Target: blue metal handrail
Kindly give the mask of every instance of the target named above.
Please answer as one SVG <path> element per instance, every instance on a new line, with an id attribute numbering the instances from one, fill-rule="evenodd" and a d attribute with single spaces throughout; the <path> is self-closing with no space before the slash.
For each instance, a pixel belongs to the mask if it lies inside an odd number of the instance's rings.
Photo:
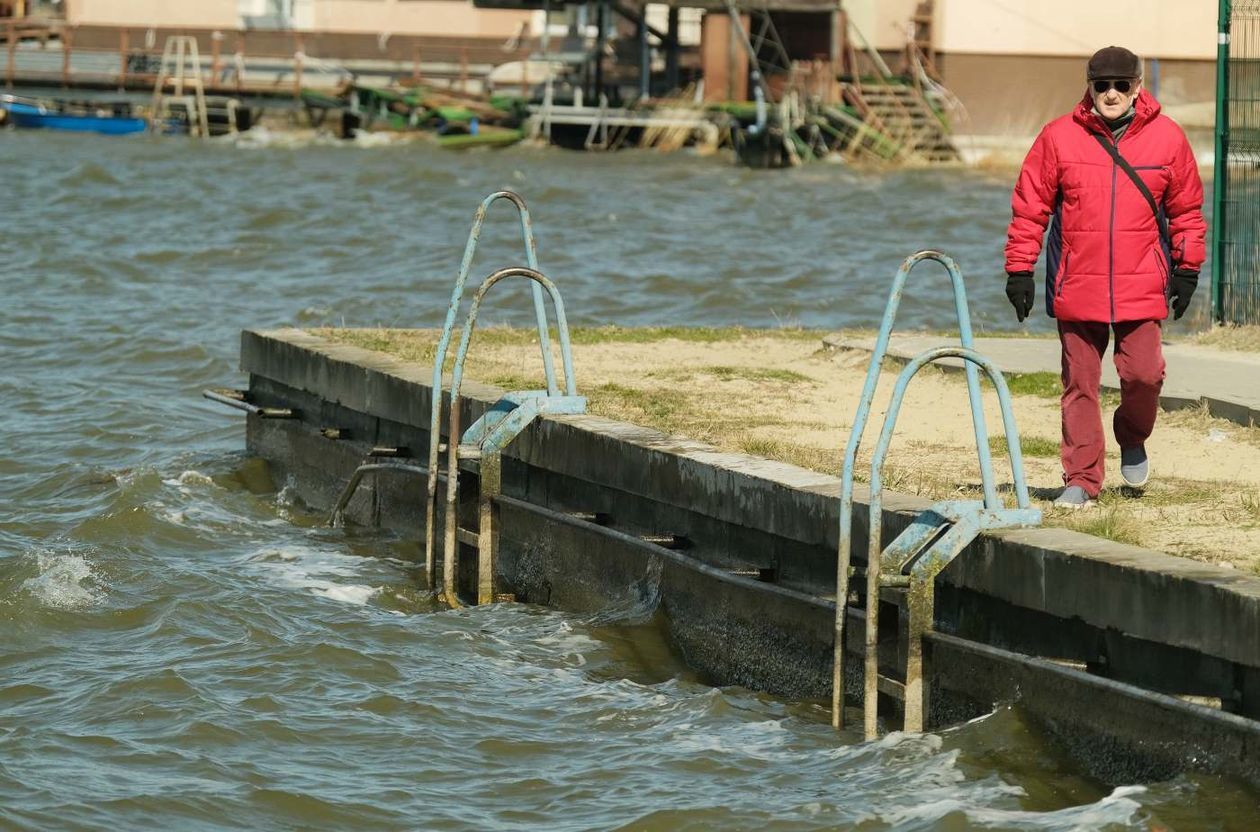
<path id="1" fill-rule="evenodd" d="M 504 200 L 511 202 L 518 212 L 528 268 L 538 273 L 536 246 L 530 214 L 523 198 L 515 192 L 501 189 L 487 196 L 477 208 L 448 306 L 442 332 L 436 349 L 432 381 L 433 398 L 431 402 L 429 464 L 429 493 L 435 494 L 440 441 L 442 373 L 452 333 L 488 210 L 495 201 Z M 546 311 L 541 285 L 533 283 L 533 301 L 548 393 L 555 395 L 558 391 L 550 343 Z M 431 582 L 434 555 L 431 542 L 426 545 L 426 561 Z M 434 521 L 433 507 L 431 499 L 426 518 L 426 526 L 431 527 Z"/>
<path id="2" fill-rule="evenodd" d="M 899 374 L 885 418 L 885 422 L 872 458 L 870 484 L 870 547 L 868 553 L 881 551 L 880 540 L 880 524 L 875 519 L 881 517 L 882 467 L 890 446 L 905 392 L 911 379 L 924 367 L 943 358 L 956 357 L 982 369 L 996 389 L 1000 405 L 1018 507 L 1025 510 L 1031 506 L 1023 468 L 1022 453 L 1007 383 L 997 366 L 989 359 L 971 348 L 944 346 L 931 349 L 918 354 Z M 982 456 L 981 463 L 983 473 L 992 478 L 991 463 Z M 987 431 L 982 447 L 988 451 Z M 986 500 L 986 508 L 1000 508 L 1001 504 L 990 506 Z"/>
<path id="3" fill-rule="evenodd" d="M 573 372 L 570 342 L 563 301 L 554 283 L 535 268 L 510 267 L 493 272 L 482 283 L 474 295 L 462 332 L 452 372 L 451 397 L 452 413 L 462 379 L 463 366 L 471 340 L 474 326 L 482 302 L 489 289 L 502 280 L 517 276 L 529 279 L 540 292 L 545 289 L 551 300 L 555 311 L 561 351 L 562 369 L 565 380 L 565 395 L 576 396 L 576 384 Z M 560 395 L 554 381 L 548 385 L 548 395 Z"/>
<path id="4" fill-rule="evenodd" d="M 509 267 L 493 273 L 484 280 L 474 294 L 463 328 L 452 371 L 448 420 L 448 459 L 443 570 L 443 596 L 451 607 L 460 607 L 455 588 L 456 556 L 459 534 L 457 511 L 459 482 L 458 467 L 463 443 L 469 441 L 469 450 L 481 463 L 481 527 L 479 533 L 480 565 L 485 574 L 480 574 L 479 604 L 493 598 L 494 542 L 497 536 L 492 528 L 492 503 L 500 488 L 500 451 L 536 417 L 544 413 L 580 413 L 585 411 L 585 399 L 577 395 L 566 313 L 561 295 L 552 281 L 536 270 L 523 267 Z M 460 396 L 464 367 L 478 315 L 485 296 L 494 285 L 510 277 L 523 277 L 548 294 L 555 312 L 566 392 L 561 394 L 553 382 L 546 391 L 509 393 L 463 435 L 460 428 Z M 430 472 L 429 515 L 426 537 L 426 554 L 433 551 L 435 538 L 436 468 L 435 463 Z M 427 568 L 432 583 L 433 565 L 427 554 Z M 496 425 L 488 420 L 496 413 L 503 416 Z M 441 396 L 438 387 L 434 397 Z"/>
<path id="5" fill-rule="evenodd" d="M 1037 525 L 1042 512 L 1031 507 L 1023 469 L 1022 454 L 1008 387 L 996 365 L 970 347 L 945 347 L 928 349 L 914 357 L 898 376 L 871 464 L 868 528 L 868 592 L 865 649 L 865 733 L 868 740 L 877 737 L 879 681 L 879 593 L 881 586 L 907 586 L 909 591 L 903 721 L 905 731 L 923 731 L 928 714 L 922 640 L 934 623 L 934 583 L 937 575 L 984 530 Z M 983 369 L 998 393 L 1017 502 L 1015 509 L 962 500 L 941 501 L 925 511 L 885 549 L 882 542 L 882 471 L 908 384 L 923 367 L 946 357 L 962 358 L 969 366 Z M 979 446 L 987 448 L 987 433 Z M 984 471 L 992 479 L 992 470 Z"/>
<path id="6" fill-rule="evenodd" d="M 964 283 L 960 270 L 953 259 L 936 250 L 922 250 L 905 259 L 894 277 L 844 455 L 839 516 L 836 604 L 837 610 L 835 630 L 832 713 L 833 725 L 838 728 L 842 725 L 843 692 L 844 614 L 847 598 L 851 560 L 854 471 L 858 450 L 868 419 L 906 281 L 914 267 L 925 260 L 932 260 L 944 266 L 951 281 L 961 346 L 973 349 L 974 343 Z M 978 374 L 974 364 L 966 362 L 966 377 L 981 470 L 985 506 L 997 509 L 1000 505 L 993 479 Z"/>

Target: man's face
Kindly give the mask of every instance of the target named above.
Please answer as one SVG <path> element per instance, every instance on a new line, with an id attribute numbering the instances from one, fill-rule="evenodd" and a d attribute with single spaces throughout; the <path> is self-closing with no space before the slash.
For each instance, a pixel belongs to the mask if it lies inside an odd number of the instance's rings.
<path id="1" fill-rule="evenodd" d="M 1134 78 L 1124 79 L 1099 79 L 1088 82 L 1088 91 L 1092 98 L 1096 109 L 1106 120 L 1113 120 L 1126 113 L 1139 92 L 1141 80 Z"/>

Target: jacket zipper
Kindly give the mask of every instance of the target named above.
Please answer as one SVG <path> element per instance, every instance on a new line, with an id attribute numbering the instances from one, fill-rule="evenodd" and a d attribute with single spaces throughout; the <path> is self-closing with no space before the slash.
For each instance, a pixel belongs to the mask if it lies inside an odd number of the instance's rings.
<path id="1" fill-rule="evenodd" d="M 1110 322 L 1114 324 L 1116 319 L 1114 289 L 1114 246 L 1117 176 L 1118 166 L 1113 158 L 1112 169 L 1112 182 L 1109 227 L 1109 292 Z M 1113 145 L 1118 149 L 1118 141 L 1113 140 Z"/>

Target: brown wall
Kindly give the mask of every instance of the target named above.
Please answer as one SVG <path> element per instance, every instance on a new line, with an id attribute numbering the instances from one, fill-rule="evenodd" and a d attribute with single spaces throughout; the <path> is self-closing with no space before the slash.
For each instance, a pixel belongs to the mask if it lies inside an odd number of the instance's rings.
<path id="1" fill-rule="evenodd" d="M 727 14 L 710 12 L 703 16 L 700 48 L 701 68 L 705 83 L 704 97 L 706 101 L 743 101 L 748 99 L 748 59 L 743 47 L 736 48 L 731 20 Z M 747 16 L 741 16 L 746 32 L 748 25 Z"/>
<path id="2" fill-rule="evenodd" d="M 244 35 L 243 51 L 246 56 L 292 58 L 300 42 L 302 51 L 311 58 L 413 61 L 418 55 L 424 61 L 459 62 L 465 55 L 470 63 L 501 63 L 520 59 L 525 54 L 523 50 L 504 51 L 502 38 L 451 37 L 394 35 L 382 44 L 377 35 L 364 33 L 297 33 L 285 31 L 251 30 L 244 32 L 223 28 L 219 51 L 227 57 L 238 49 L 238 37 Z M 119 49 L 121 27 L 109 26 L 81 26 L 73 28 L 73 45 L 78 48 Z M 160 54 L 168 34 L 186 34 L 197 38 L 200 54 L 211 55 L 213 30 L 188 28 L 180 29 L 156 28 L 153 52 Z M 130 50 L 139 50 L 144 44 L 146 28 L 130 27 L 127 42 Z"/>
<path id="3" fill-rule="evenodd" d="M 1032 136 L 1036 134 L 1045 123 L 1071 110 L 1085 93 L 1084 57 L 982 55 L 949 53 L 937 56 L 945 85 L 965 104 L 971 123 L 956 125 L 959 132 L 986 135 Z M 1181 60 L 1160 60 L 1158 99 L 1165 107 L 1213 101 L 1215 93 L 1215 66 L 1213 61 Z M 1153 82 L 1152 64 L 1147 60 L 1147 85 Z"/>

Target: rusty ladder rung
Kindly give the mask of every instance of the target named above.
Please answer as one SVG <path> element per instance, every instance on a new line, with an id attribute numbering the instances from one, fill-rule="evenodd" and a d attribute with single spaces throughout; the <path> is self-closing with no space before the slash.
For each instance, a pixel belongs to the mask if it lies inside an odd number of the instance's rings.
<path id="1" fill-rule="evenodd" d="M 881 693 L 904 702 L 906 697 L 905 690 L 905 683 L 881 674 L 877 678 L 877 689 Z"/>

